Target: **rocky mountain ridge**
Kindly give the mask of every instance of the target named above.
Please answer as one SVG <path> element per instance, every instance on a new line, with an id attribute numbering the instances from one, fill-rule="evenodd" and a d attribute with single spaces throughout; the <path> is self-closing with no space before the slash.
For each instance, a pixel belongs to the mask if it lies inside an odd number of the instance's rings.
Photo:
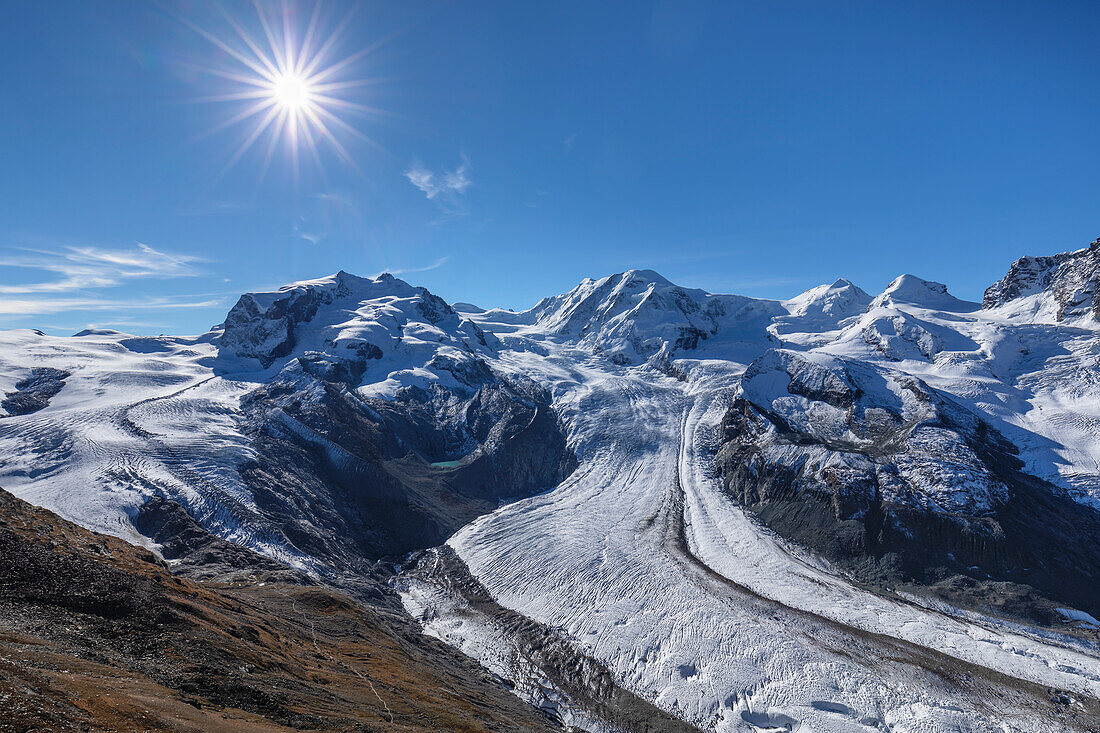
<path id="1" fill-rule="evenodd" d="M 1096 239 L 1089 247 L 1076 251 L 1041 257 L 1023 257 L 1014 262 L 1005 278 L 986 289 L 983 300 L 983 307 L 992 308 L 1004 305 L 1012 301 L 1031 296 L 1044 296 L 1052 300 L 1057 305 L 1056 318 L 1060 321 L 1091 315 L 1093 320 L 1100 320 L 1100 302 L 1095 297 L 1100 276 L 1100 239 Z"/>
<path id="2" fill-rule="evenodd" d="M 1100 512 L 1072 501 L 1065 493 L 1022 472 L 1017 448 L 980 417 L 921 380 L 833 357 L 772 350 L 751 364 L 723 424 L 723 443 L 716 462 L 728 492 L 776 531 L 849 569 L 864 582 L 886 586 L 909 584 L 929 587 L 939 598 L 967 606 L 980 596 L 987 608 L 1034 623 L 1056 626 L 1060 618 L 1051 599 L 1084 608 L 1100 607 L 1100 554 L 1094 539 L 1100 535 Z"/>

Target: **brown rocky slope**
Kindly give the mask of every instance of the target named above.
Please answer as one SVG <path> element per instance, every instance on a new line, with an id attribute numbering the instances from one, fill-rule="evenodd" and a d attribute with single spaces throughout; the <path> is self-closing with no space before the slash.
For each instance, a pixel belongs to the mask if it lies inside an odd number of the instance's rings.
<path id="1" fill-rule="evenodd" d="M 367 608 L 346 595 L 257 557 L 254 565 L 216 578 L 194 579 L 175 574 L 153 553 L 118 539 L 90 532 L 0 490 L 0 732 L 49 731 L 555 731 L 559 727 L 506 692 L 489 674 L 440 643 L 419 634 L 410 622 L 382 608 Z"/>

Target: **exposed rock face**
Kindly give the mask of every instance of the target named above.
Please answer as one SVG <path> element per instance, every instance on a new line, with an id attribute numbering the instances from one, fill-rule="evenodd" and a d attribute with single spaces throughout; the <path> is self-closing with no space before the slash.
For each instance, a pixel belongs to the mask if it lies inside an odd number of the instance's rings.
<path id="1" fill-rule="evenodd" d="M 239 545 L 227 541 L 203 529 L 177 502 L 156 496 L 148 500 L 138 511 L 134 521 L 135 528 L 157 544 L 161 557 L 172 562 L 174 573 L 184 573 L 194 579 L 217 578 L 225 580 L 256 575 L 261 571 L 267 579 L 297 584 L 310 584 L 314 582 L 306 574 Z"/>
<path id="2" fill-rule="evenodd" d="M 37 367 L 32 369 L 31 375 L 15 383 L 16 391 L 10 392 L 0 402 L 0 406 L 10 415 L 23 415 L 36 412 L 48 406 L 50 399 L 60 392 L 67 378 L 71 376 L 69 371 L 47 367 Z"/>
<path id="3" fill-rule="evenodd" d="M 246 397 L 242 404 L 246 431 L 251 437 L 258 456 L 241 469 L 261 511 L 297 549 L 340 567 L 365 567 L 378 557 L 399 555 L 443 542 L 451 533 L 480 514 L 496 508 L 501 500 L 518 498 L 551 488 L 564 479 L 576 465 L 544 392 L 531 384 L 518 384 L 497 378 L 482 361 L 478 367 L 455 371 L 467 389 L 407 388 L 394 400 L 365 398 L 328 374 L 314 374 L 309 363 L 292 362 L 279 376 Z M 455 369 L 453 363 L 437 366 Z"/>
<path id="4" fill-rule="evenodd" d="M 303 288 L 290 290 L 287 294 L 269 303 L 262 301 L 253 294 L 243 294 L 227 315 L 220 343 L 224 347 L 241 356 L 257 358 L 266 368 L 278 357 L 287 356 L 296 343 L 296 327 L 313 319 L 320 305 L 351 294 L 345 278 L 339 276 L 334 288 Z"/>
<path id="5" fill-rule="evenodd" d="M 331 277 L 292 285 L 275 293 L 245 294 L 226 318 L 218 346 L 226 356 L 256 358 L 263 367 L 283 366 L 277 374 L 267 377 L 241 402 L 242 426 L 257 454 L 241 468 L 241 476 L 274 531 L 299 551 L 336 569 L 365 568 L 382 556 L 394 556 L 441 543 L 459 527 L 510 498 L 518 498 L 555 486 L 576 466 L 551 408 L 549 396 L 538 386 L 500 379 L 487 364 L 498 343 L 436 296 L 387 275 L 362 279 L 343 272 Z"/>
<path id="6" fill-rule="evenodd" d="M 1056 317 L 1059 321 L 1069 318 L 1091 315 L 1100 321 L 1100 301 L 1096 297 L 1100 275 L 1100 238 L 1087 248 L 1073 252 L 1041 257 L 1023 257 L 1014 263 L 1004 278 L 987 289 L 983 299 L 983 307 L 992 308 L 1020 298 L 1045 292 L 1053 298 L 1057 305 Z"/>
<path id="7" fill-rule="evenodd" d="M 1007 489 L 984 464 L 975 451 L 980 421 L 913 377 L 887 374 L 863 364 L 817 356 L 812 360 L 797 353 L 777 350 L 767 353 L 750 366 L 742 382 L 743 415 L 757 415 L 773 427 L 762 430 L 780 451 L 783 462 L 798 466 L 824 485 L 834 484 L 851 499 L 878 497 L 884 503 L 975 517 L 989 515 L 1006 496 Z M 1013 448 L 1003 442 L 994 447 L 1007 456 Z M 801 453 L 794 461 L 786 454 L 789 448 Z M 990 441 L 983 435 L 982 446 Z"/>
<path id="8" fill-rule="evenodd" d="M 961 603 L 974 602 L 973 584 L 1007 583 L 1030 586 L 1052 598 L 1094 609 L 1100 602 L 1100 554 L 1093 539 L 1100 530 L 1100 513 L 1069 500 L 1052 487 L 1022 472 L 1015 447 L 974 414 L 914 377 L 891 373 L 844 359 L 772 350 L 753 363 L 743 377 L 741 393 L 725 416 L 718 468 L 730 493 L 776 531 L 846 566 L 865 581 L 889 585 L 910 582 L 934 586 L 939 593 Z M 1008 612 L 1054 624 L 1053 606 L 1016 587 L 991 591 L 984 604 L 1012 601 Z"/>

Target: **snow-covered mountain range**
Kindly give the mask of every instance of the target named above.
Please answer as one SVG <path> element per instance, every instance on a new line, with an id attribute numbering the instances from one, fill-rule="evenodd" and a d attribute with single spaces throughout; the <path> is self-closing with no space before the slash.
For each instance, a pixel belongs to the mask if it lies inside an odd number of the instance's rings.
<path id="1" fill-rule="evenodd" d="M 389 275 L 365 279 L 344 273 L 241 297 L 221 326 L 197 338 L 139 337 L 99 329 L 59 338 L 28 330 L 0 332 L 0 486 L 83 526 L 144 544 L 172 559 L 164 535 L 180 507 L 204 530 L 331 581 L 383 594 L 395 592 L 425 630 L 477 659 L 523 697 L 568 724 L 593 731 L 633 729 L 620 709 L 582 693 L 586 686 L 613 685 L 702 730 L 1087 730 L 1100 724 L 1100 323 L 1100 244 L 1080 251 L 1018 260 L 978 304 L 956 299 L 942 284 L 903 274 L 875 297 L 843 279 L 780 302 L 678 287 L 651 270 L 634 270 L 590 281 L 520 312 L 455 305 Z"/>

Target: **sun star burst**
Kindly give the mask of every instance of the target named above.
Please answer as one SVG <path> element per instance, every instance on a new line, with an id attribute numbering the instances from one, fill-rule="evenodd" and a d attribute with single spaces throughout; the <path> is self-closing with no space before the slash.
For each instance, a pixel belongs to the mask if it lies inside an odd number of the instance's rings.
<path id="1" fill-rule="evenodd" d="M 199 70 L 213 75 L 236 87 L 231 91 L 201 99 L 208 102 L 232 102 L 242 107 L 206 133 L 241 124 L 247 128 L 243 139 L 222 170 L 222 174 L 236 163 L 266 135 L 267 149 L 262 162 L 261 177 L 265 174 L 279 145 L 289 150 L 296 178 L 301 151 L 308 150 L 320 169 L 321 162 L 317 147 L 323 140 L 343 162 L 359 169 L 341 138 L 351 137 L 375 144 L 345 118 L 351 116 L 363 117 L 381 114 L 380 110 L 344 98 L 348 91 L 374 83 L 371 79 L 346 79 L 345 74 L 375 47 L 364 48 L 343 57 L 333 58 L 354 14 L 354 8 L 328 33 L 320 32 L 321 2 L 314 5 L 304 29 L 294 21 L 299 17 L 299 4 L 282 2 L 274 24 L 267 11 L 271 6 L 256 2 L 254 6 L 261 32 L 254 37 L 242 23 L 224 11 L 220 11 L 232 32 L 226 39 L 181 17 L 182 21 L 222 52 L 226 67 L 201 66 Z"/>

